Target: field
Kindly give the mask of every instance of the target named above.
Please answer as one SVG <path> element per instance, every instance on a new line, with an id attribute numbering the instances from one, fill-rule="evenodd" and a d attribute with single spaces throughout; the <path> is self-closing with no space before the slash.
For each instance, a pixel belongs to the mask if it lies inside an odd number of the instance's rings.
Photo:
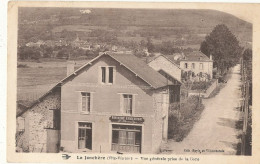
<path id="1" fill-rule="evenodd" d="M 28 62 L 18 62 L 18 64 L 25 65 L 28 67 L 22 68 L 17 68 L 17 100 L 24 100 L 31 101 L 35 100 L 45 93 L 61 80 L 66 77 L 66 64 L 68 64 L 64 61 L 48 61 L 39 63 L 35 62 L 31 62 L 27 61 Z M 76 65 L 75 64 L 75 69 L 79 68 L 82 65 L 88 61 L 75 61 Z"/>

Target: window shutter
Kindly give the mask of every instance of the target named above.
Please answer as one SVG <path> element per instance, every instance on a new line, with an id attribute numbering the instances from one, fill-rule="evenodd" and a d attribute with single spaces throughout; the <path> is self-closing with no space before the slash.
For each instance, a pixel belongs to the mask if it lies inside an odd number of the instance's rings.
<path id="1" fill-rule="evenodd" d="M 124 106 L 123 101 L 124 101 L 123 98 L 123 94 L 119 94 L 120 98 L 120 112 L 122 115 L 123 111 L 123 104 Z"/>
<path id="2" fill-rule="evenodd" d="M 136 97 L 135 99 L 136 95 L 132 95 L 132 115 L 136 114 L 135 113 L 136 105 L 136 101 L 135 103 L 136 99 Z"/>
<path id="3" fill-rule="evenodd" d="M 92 92 L 90 92 L 90 112 L 94 111 L 93 110 L 93 99 L 94 93 Z"/>
<path id="4" fill-rule="evenodd" d="M 102 83 L 102 74 L 101 67 L 99 67 L 98 70 L 98 83 Z"/>
<path id="5" fill-rule="evenodd" d="M 115 84 L 116 80 L 116 67 L 113 67 L 113 84 Z"/>
<path id="6" fill-rule="evenodd" d="M 81 112 L 82 110 L 82 97 L 81 92 L 78 92 L 78 111 Z"/>

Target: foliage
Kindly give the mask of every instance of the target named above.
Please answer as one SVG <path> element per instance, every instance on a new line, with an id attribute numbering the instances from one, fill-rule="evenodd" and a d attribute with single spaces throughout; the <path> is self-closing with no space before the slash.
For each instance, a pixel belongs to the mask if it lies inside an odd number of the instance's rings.
<path id="1" fill-rule="evenodd" d="M 191 88 L 191 90 L 206 90 L 208 87 L 209 89 L 209 87 L 212 83 L 212 81 L 206 81 L 208 82 L 204 81 L 200 81 L 198 82 L 193 82 Z"/>
<path id="2" fill-rule="evenodd" d="M 200 114 L 201 114 L 204 108 L 203 104 L 201 104 L 201 102 L 198 96 L 190 96 L 186 102 L 180 104 L 180 109 L 176 104 L 172 104 L 170 109 L 169 112 L 169 138 L 172 139 L 176 140 L 177 142 L 181 141 L 188 135 L 196 121 L 200 118 Z"/>
<path id="3" fill-rule="evenodd" d="M 17 68 L 28 68 L 29 66 L 25 64 L 19 64 L 18 63 Z"/>
<path id="4" fill-rule="evenodd" d="M 243 53 L 242 58 L 243 56 L 243 60 L 250 61 L 252 61 L 252 50 L 250 49 L 246 49 Z"/>
<path id="5" fill-rule="evenodd" d="M 221 74 L 224 73 L 224 70 L 228 69 L 236 64 L 242 52 L 242 48 L 240 47 L 239 42 L 235 36 L 229 29 L 226 25 L 222 24 L 218 24 L 209 35 L 207 35 L 205 39 L 201 44 L 200 48 L 201 52 L 202 52 L 208 56 L 212 55 L 213 57 L 214 63 L 218 68 L 219 69 Z"/>

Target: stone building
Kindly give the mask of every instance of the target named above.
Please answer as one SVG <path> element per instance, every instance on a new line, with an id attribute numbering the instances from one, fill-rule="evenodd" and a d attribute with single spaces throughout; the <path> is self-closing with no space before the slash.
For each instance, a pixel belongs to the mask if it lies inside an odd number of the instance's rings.
<path id="1" fill-rule="evenodd" d="M 38 100 L 18 115 L 17 146 L 25 151 L 34 152 L 58 152 L 59 150 L 67 152 L 87 152 L 114 153 L 118 152 L 125 153 L 158 153 L 162 141 L 167 139 L 168 129 L 168 114 L 169 102 L 172 97 L 170 95 L 172 86 L 176 85 L 133 55 L 108 52 L 100 55 L 78 69 L 74 72 L 73 67 L 68 68 L 68 76 L 55 85 L 54 87 Z"/>

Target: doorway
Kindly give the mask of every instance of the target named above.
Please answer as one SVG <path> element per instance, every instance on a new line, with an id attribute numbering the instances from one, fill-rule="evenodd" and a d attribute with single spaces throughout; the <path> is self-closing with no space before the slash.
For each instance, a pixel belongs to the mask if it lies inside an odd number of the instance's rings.
<path id="1" fill-rule="evenodd" d="M 78 148 L 81 149 L 87 149 L 92 150 L 92 125 L 91 123 L 79 122 L 78 131 Z"/>

